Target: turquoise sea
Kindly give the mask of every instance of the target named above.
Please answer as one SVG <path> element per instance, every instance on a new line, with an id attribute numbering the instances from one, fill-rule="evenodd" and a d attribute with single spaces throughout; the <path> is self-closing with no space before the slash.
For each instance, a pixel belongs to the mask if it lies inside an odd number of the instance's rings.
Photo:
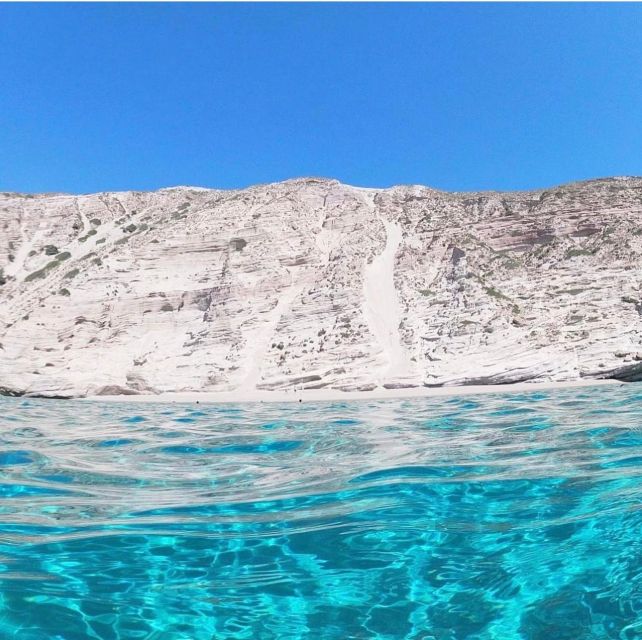
<path id="1" fill-rule="evenodd" d="M 0 637 L 22 640 L 416 639 L 427 640 L 593 640 L 642 638 L 642 384 L 555 391 L 406 400 L 289 404 L 152 404 L 0 399 Z"/>

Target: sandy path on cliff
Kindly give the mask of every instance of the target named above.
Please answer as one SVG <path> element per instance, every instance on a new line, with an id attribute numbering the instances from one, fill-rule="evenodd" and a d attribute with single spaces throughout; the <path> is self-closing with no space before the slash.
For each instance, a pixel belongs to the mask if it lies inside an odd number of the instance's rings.
<path id="1" fill-rule="evenodd" d="M 382 350 L 387 363 L 377 375 L 377 381 L 380 385 L 389 380 L 407 375 L 409 368 L 409 357 L 400 340 L 399 328 L 402 317 L 401 308 L 394 282 L 395 257 L 402 238 L 402 229 L 397 223 L 381 219 L 386 235 L 386 243 L 383 251 L 364 267 L 364 288 L 365 308 L 368 322 Z"/>

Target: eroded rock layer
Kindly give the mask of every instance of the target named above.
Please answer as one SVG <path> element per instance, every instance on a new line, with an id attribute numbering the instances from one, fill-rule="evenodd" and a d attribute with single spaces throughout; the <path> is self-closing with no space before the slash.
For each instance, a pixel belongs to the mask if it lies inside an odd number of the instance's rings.
<path id="1" fill-rule="evenodd" d="M 106 193 L 81 196 L 0 193 L 0 393 L 73 396 L 101 393 L 151 393 L 164 391 L 304 388 L 365 389 L 431 385 L 484 384 L 614 377 L 625 380 L 642 379 L 642 178 L 614 178 L 567 185 L 545 191 L 510 193 L 446 193 L 417 185 L 380 190 L 355 188 L 331 180 L 301 179 L 236 191 L 178 188 L 149 192 Z"/>

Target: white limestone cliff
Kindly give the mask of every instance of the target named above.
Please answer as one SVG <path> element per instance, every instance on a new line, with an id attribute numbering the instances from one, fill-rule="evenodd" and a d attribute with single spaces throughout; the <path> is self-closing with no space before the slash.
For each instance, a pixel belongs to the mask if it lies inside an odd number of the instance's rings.
<path id="1" fill-rule="evenodd" d="M 239 391 L 316 388 L 344 390 L 609 378 L 642 379 L 642 178 L 611 178 L 567 185 L 543 191 L 502 193 L 446 193 L 417 185 L 378 190 L 351 187 L 332 180 L 302 179 L 232 191 L 180 187 L 152 192 L 105 193 L 79 196 L 0 193 L 0 393 L 78 397 L 98 393 L 152 393 L 170 391 Z"/>

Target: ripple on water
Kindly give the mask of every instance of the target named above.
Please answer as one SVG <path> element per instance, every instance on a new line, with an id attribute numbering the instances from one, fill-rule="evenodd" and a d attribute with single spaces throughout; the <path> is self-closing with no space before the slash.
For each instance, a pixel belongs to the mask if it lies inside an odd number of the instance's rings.
<path id="1" fill-rule="evenodd" d="M 566 640 L 642 638 L 642 403 L 638 385 L 512 394 L 389 401 L 224 405 L 103 403 L 0 399 L 0 578 L 2 582 L 0 636 L 30 640 L 132 639 L 199 640 L 250 638 L 321 639 Z"/>

